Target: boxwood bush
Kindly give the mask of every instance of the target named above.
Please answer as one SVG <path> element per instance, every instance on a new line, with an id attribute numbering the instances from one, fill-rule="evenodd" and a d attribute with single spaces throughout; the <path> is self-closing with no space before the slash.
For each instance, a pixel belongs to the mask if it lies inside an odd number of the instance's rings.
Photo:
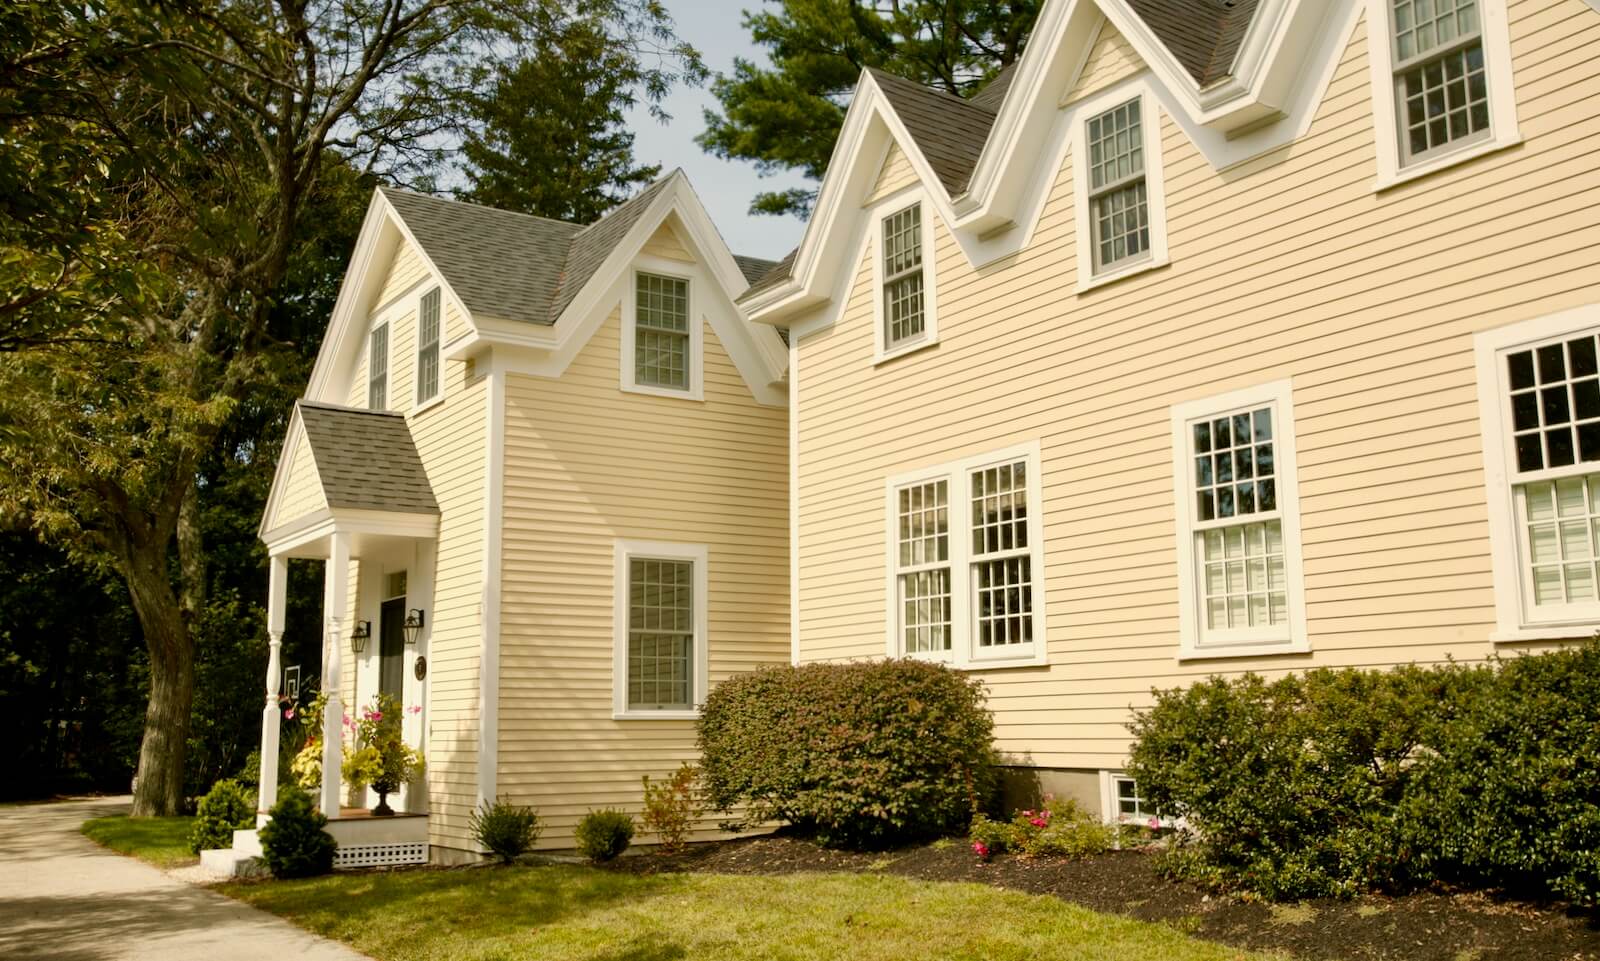
<path id="1" fill-rule="evenodd" d="M 783 820 L 830 846 L 875 848 L 964 829 L 978 804 L 988 799 L 994 782 L 993 724 L 979 683 L 943 666 L 909 659 L 774 667 L 729 679 L 710 693 L 698 725 L 703 796 L 713 809 L 726 812 L 740 806 L 753 821 Z"/>
<path id="2" fill-rule="evenodd" d="M 234 779 L 223 779 L 216 782 L 205 796 L 198 802 L 197 814 L 189 839 L 190 850 L 194 853 L 231 847 L 233 831 L 248 829 L 255 825 L 256 796 Z"/>
<path id="3" fill-rule="evenodd" d="M 1401 888 L 1444 878 L 1495 887 L 1533 888 L 1592 905 L 1600 891 L 1600 646 L 1594 641 L 1579 649 L 1510 659 L 1481 666 L 1402 667 L 1391 671 L 1321 669 L 1268 682 L 1255 675 L 1204 680 L 1186 689 L 1157 692 L 1155 706 L 1136 715 L 1129 768 L 1145 799 L 1186 824 L 1167 863 L 1174 873 L 1203 882 L 1241 887 L 1274 899 L 1351 895 L 1375 888 Z"/>
<path id="4" fill-rule="evenodd" d="M 337 846 L 332 836 L 325 830 L 328 820 L 315 806 L 310 795 L 298 787 L 291 786 L 283 789 L 276 804 L 269 810 L 270 820 L 259 831 L 264 861 L 273 875 L 279 878 L 294 878 L 309 877 L 328 873 L 332 870 Z"/>

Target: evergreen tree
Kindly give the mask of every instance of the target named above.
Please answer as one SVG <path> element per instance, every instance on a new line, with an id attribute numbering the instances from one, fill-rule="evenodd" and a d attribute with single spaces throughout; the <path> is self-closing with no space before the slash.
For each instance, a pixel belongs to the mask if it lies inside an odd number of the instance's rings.
<path id="1" fill-rule="evenodd" d="M 723 110 L 705 112 L 707 128 L 697 141 L 714 156 L 752 160 L 764 174 L 797 169 L 813 180 L 821 179 L 845 114 L 848 96 L 865 68 L 873 67 L 959 95 L 970 95 L 1000 69 L 1018 59 L 1038 12 L 1040 0 L 881 0 L 780 0 L 777 11 L 745 12 L 744 22 L 756 43 L 770 50 L 771 69 L 737 58 L 731 75 L 719 75 L 712 88 Z M 752 212 L 807 214 L 815 191 L 794 189 L 759 194 L 752 203 Z"/>

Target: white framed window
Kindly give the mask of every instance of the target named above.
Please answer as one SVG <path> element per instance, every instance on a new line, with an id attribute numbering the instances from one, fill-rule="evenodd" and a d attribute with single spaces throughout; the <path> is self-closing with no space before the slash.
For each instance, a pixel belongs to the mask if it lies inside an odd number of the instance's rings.
<path id="1" fill-rule="evenodd" d="M 684 266 L 653 262 L 632 273 L 631 289 L 623 299 L 622 387 L 626 390 L 663 396 L 696 399 L 702 398 L 702 329 L 697 317 L 692 279 Z"/>
<path id="2" fill-rule="evenodd" d="M 1117 772 L 1101 771 L 1101 789 L 1102 809 L 1106 822 L 1142 826 L 1172 827 L 1171 820 L 1161 815 L 1139 795 L 1137 783 L 1133 777 Z"/>
<path id="3" fill-rule="evenodd" d="M 886 485 L 888 655 L 942 660 L 965 667 L 1042 664 L 1045 660 L 1043 558 L 1039 445 L 1035 442 L 889 478 Z"/>
<path id="4" fill-rule="evenodd" d="M 1379 187 L 1389 186 L 1519 141 L 1504 0 L 1368 0 L 1367 17 L 1379 160 Z"/>
<path id="5" fill-rule="evenodd" d="M 1160 141 L 1160 111 L 1156 100 L 1142 79 L 1122 83 L 1100 95 L 1075 105 L 1071 130 L 1077 233 L 1077 290 L 1081 292 L 1129 275 L 1169 263 L 1166 231 L 1164 183 Z"/>
<path id="6" fill-rule="evenodd" d="M 697 717 L 708 686 L 707 609 L 708 591 L 707 548 L 703 545 L 621 540 L 615 541 L 614 677 L 614 718 L 680 719 Z"/>
<path id="7" fill-rule="evenodd" d="M 897 193 L 880 204 L 873 218 L 872 250 L 874 283 L 877 293 L 874 299 L 875 337 L 874 363 L 879 363 L 937 343 L 937 322 L 932 220 L 933 214 L 924 193 L 918 189 Z"/>
<path id="8" fill-rule="evenodd" d="M 442 325 L 440 288 L 434 287 L 423 293 L 419 299 L 417 317 L 416 405 L 420 407 L 438 398 L 440 393 Z"/>
<path id="9" fill-rule="evenodd" d="M 1600 625 L 1600 304 L 1590 306 L 1481 333 L 1476 340 L 1479 399 L 1483 434 L 1497 620 L 1496 641 L 1591 636 Z"/>
<path id="10" fill-rule="evenodd" d="M 385 322 L 374 327 L 369 335 L 367 378 L 367 398 L 369 410 L 386 410 L 388 401 L 389 339 L 389 324 Z"/>
<path id="11" fill-rule="evenodd" d="M 1172 417 L 1180 591 L 1180 658 L 1244 656 L 1307 651 L 1291 382 L 1286 380 L 1173 406 Z"/>

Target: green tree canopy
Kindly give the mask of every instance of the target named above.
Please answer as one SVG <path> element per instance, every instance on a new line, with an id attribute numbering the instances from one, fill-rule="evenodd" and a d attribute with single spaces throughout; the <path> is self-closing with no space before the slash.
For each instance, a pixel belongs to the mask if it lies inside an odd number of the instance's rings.
<path id="1" fill-rule="evenodd" d="M 769 50 L 772 67 L 763 67 L 743 58 L 736 59 L 731 74 L 719 75 L 712 85 L 722 112 L 705 111 L 706 128 L 697 142 L 718 157 L 753 161 L 764 174 L 795 169 L 820 182 L 844 117 L 849 97 L 863 69 L 873 67 L 959 95 L 970 95 L 1000 69 L 1018 59 L 1037 15 L 1040 0 L 917 0 L 865 3 L 855 0 L 780 0 L 777 11 L 745 12 L 744 22 L 755 42 Z M 798 189 L 758 194 L 751 204 L 752 212 L 808 214 L 815 191 Z"/>

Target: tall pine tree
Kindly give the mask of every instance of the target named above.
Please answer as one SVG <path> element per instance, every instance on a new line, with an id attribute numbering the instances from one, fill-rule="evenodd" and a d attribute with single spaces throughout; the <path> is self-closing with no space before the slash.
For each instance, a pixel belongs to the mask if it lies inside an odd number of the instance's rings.
<path id="1" fill-rule="evenodd" d="M 813 180 L 821 179 L 844 117 L 849 95 L 864 68 L 873 67 L 959 95 L 968 95 L 1020 55 L 1038 13 L 1039 0 L 791 0 L 780 0 L 777 11 L 746 12 L 744 22 L 756 43 L 770 50 L 771 69 L 737 58 L 731 74 L 718 76 L 712 88 L 723 110 L 705 112 L 707 128 L 697 142 L 720 158 L 752 160 L 764 174 L 797 169 Z M 815 191 L 796 189 L 758 194 L 751 206 L 753 213 L 808 213 Z"/>

